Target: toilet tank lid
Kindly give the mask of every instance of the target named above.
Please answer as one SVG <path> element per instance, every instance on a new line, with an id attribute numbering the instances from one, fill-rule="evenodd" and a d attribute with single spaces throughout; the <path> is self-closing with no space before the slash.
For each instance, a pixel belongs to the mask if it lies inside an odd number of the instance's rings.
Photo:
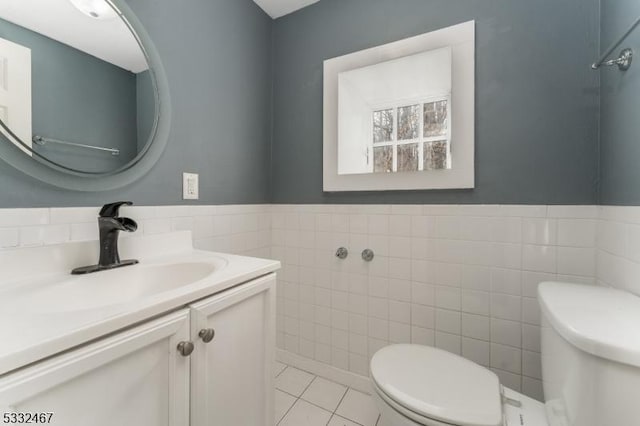
<path id="1" fill-rule="evenodd" d="M 640 297 L 627 292 L 606 287 L 553 282 L 543 282 L 538 287 L 539 302 L 543 314 L 555 331 L 570 343 L 583 351 L 599 357 L 634 366 L 640 367 Z"/>

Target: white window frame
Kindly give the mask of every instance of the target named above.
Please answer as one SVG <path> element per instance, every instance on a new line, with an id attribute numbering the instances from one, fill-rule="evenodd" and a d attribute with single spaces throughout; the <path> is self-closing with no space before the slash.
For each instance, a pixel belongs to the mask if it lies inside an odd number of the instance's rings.
<path id="1" fill-rule="evenodd" d="M 371 111 L 371 122 L 369 139 L 370 143 L 367 154 L 368 166 L 370 173 L 374 173 L 375 161 L 373 148 L 380 147 L 393 146 L 393 173 L 398 173 L 398 146 L 403 145 L 407 145 L 418 144 L 418 171 L 424 171 L 424 147 L 425 143 L 442 141 L 446 141 L 447 145 L 447 169 L 450 169 L 452 161 L 451 152 L 452 107 L 450 94 L 442 94 L 420 98 L 391 101 L 374 105 Z M 442 136 L 424 136 L 424 105 L 441 101 L 447 101 L 447 134 Z M 399 108 L 414 106 L 416 105 L 420 106 L 419 123 L 419 138 L 399 140 L 398 136 L 398 129 L 399 125 L 398 116 L 398 112 Z M 373 116 L 375 112 L 389 109 L 393 110 L 393 136 L 391 141 L 374 143 L 373 131 L 374 127 L 374 120 Z"/>
<path id="2" fill-rule="evenodd" d="M 385 45 L 380 46 L 324 61 L 324 113 L 323 156 L 323 188 L 325 192 L 410 190 L 429 189 L 467 189 L 475 187 L 475 21 L 469 21 L 464 23 Z M 396 173 L 338 174 L 338 77 L 340 73 L 400 58 L 450 46 L 452 53 L 452 87 L 449 116 L 451 121 L 449 141 L 452 163 L 451 169 Z M 403 101 L 403 106 L 410 104 Z"/>

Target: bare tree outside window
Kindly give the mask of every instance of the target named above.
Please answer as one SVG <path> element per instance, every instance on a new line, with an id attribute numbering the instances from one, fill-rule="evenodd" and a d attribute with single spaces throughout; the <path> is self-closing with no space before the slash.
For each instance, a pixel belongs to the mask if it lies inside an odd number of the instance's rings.
<path id="1" fill-rule="evenodd" d="M 374 147 L 374 173 L 393 173 L 393 146 L 383 146 L 381 147 Z"/>
<path id="2" fill-rule="evenodd" d="M 448 117 L 448 103 L 446 99 L 441 101 L 433 102 L 424 104 L 424 137 L 446 136 L 448 131 L 448 125 L 447 121 Z"/>
<path id="3" fill-rule="evenodd" d="M 419 138 L 420 116 L 420 104 L 416 105 L 408 106 L 398 108 L 398 140 L 413 140 Z"/>
<path id="4" fill-rule="evenodd" d="M 373 114 L 373 142 L 376 143 L 393 141 L 394 109 L 387 109 L 385 110 L 375 111 Z"/>
<path id="5" fill-rule="evenodd" d="M 408 144 L 398 145 L 397 150 L 398 159 L 397 170 L 399 172 L 404 172 L 419 171 L 419 144 L 415 143 L 416 144 Z"/>
<path id="6" fill-rule="evenodd" d="M 433 142 L 426 142 L 424 145 L 424 170 L 440 170 L 448 168 L 448 147 L 447 141 L 437 141 Z"/>
<path id="7" fill-rule="evenodd" d="M 373 111 L 373 173 L 413 172 L 418 171 L 440 170 L 451 168 L 451 163 L 449 143 L 450 132 L 449 111 L 450 105 L 449 98 L 442 98 L 414 104 L 397 106 Z"/>

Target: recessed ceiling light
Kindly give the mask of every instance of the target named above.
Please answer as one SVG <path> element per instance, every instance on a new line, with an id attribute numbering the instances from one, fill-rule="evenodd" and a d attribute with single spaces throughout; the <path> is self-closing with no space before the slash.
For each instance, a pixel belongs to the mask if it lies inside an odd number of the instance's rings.
<path id="1" fill-rule="evenodd" d="M 116 18 L 117 14 L 110 4 L 103 0 L 69 0 L 74 6 L 84 14 L 92 18 L 104 20 Z"/>

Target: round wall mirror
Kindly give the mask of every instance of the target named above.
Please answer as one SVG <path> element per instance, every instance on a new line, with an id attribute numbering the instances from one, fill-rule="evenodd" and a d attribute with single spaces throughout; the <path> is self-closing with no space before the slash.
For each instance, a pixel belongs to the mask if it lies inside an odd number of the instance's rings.
<path id="1" fill-rule="evenodd" d="M 167 142 L 170 112 L 167 82 L 157 53 L 143 26 L 123 0 L 2 0 L 0 11 L 0 158 L 12 166 L 34 177 L 54 185 L 70 189 L 89 191 L 114 189 L 131 183 L 150 170 L 160 156 Z"/>

